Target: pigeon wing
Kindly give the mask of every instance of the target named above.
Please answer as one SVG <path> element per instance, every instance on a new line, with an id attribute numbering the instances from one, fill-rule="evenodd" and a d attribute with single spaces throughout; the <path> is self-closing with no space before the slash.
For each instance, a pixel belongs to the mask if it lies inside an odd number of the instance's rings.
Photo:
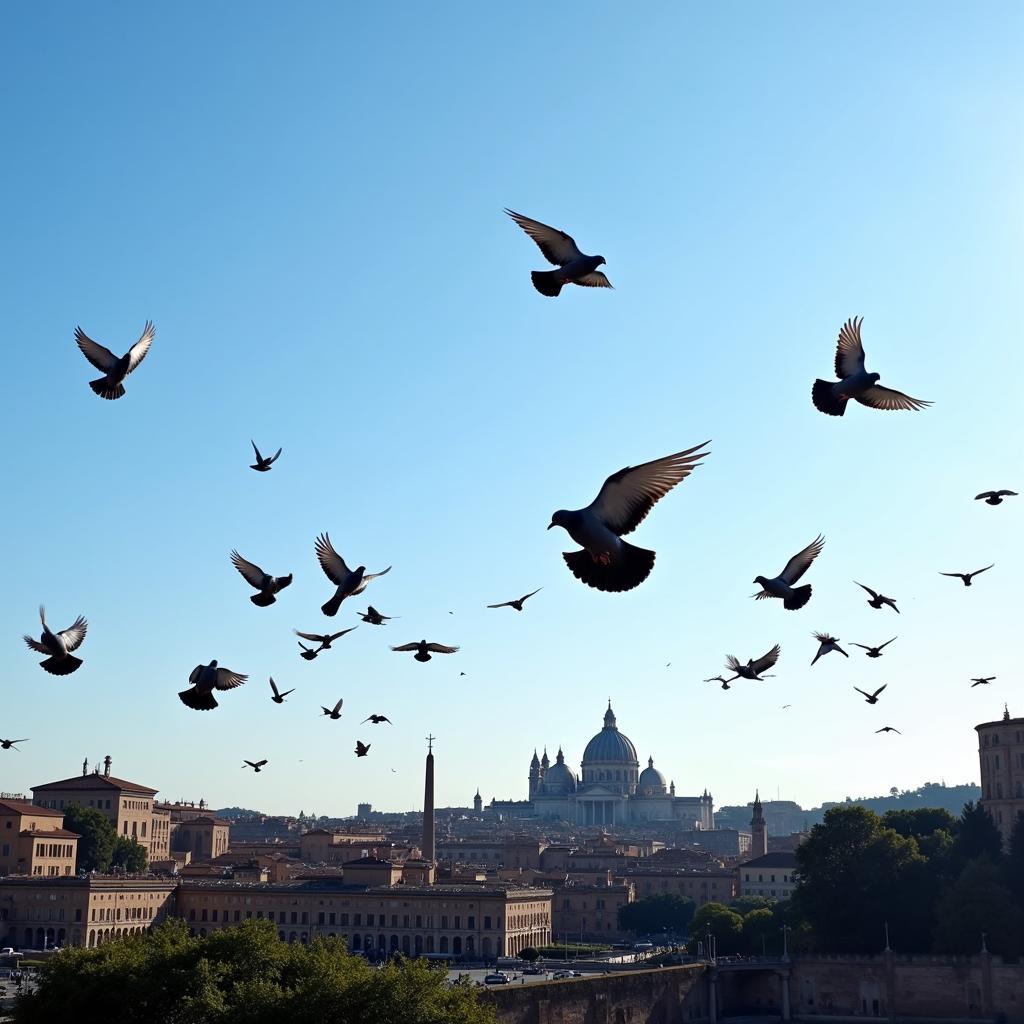
<path id="1" fill-rule="evenodd" d="M 738 673 L 741 667 L 739 660 L 734 655 L 727 655 L 726 663 L 728 671 L 736 672 Z"/>
<path id="2" fill-rule="evenodd" d="M 989 570 L 994 567 L 994 562 L 988 566 L 984 568 L 975 571 L 969 574 L 972 577 L 980 574 Z"/>
<path id="3" fill-rule="evenodd" d="M 868 407 L 883 410 L 919 410 L 932 406 L 932 402 L 913 398 L 901 392 L 875 384 L 870 387 L 860 394 L 855 396 L 858 402 Z"/>
<path id="4" fill-rule="evenodd" d="M 605 482 L 597 496 L 587 510 L 597 515 L 612 531 L 621 536 L 631 533 L 646 517 L 656 502 L 690 474 L 708 452 L 699 450 L 710 442 L 705 442 L 690 449 L 634 467 L 626 467 L 610 476 Z"/>
<path id="5" fill-rule="evenodd" d="M 188 680 L 191 685 L 195 685 L 201 674 L 205 666 L 201 665 L 197 665 L 191 672 Z"/>
<path id="6" fill-rule="evenodd" d="M 865 355 L 860 335 L 860 329 L 863 318 L 850 318 L 842 327 L 839 334 L 835 359 L 835 371 L 838 378 L 843 379 L 863 371 L 865 367 Z"/>
<path id="7" fill-rule="evenodd" d="M 38 653 L 48 655 L 51 653 L 48 649 L 39 642 L 27 635 L 24 635 L 24 639 L 29 648 Z"/>
<path id="8" fill-rule="evenodd" d="M 87 630 L 87 621 L 80 615 L 71 626 L 57 634 L 60 639 L 64 642 L 66 649 L 70 652 L 78 648 L 84 640 Z"/>
<path id="9" fill-rule="evenodd" d="M 433 653 L 450 654 L 455 653 L 459 650 L 459 646 L 448 646 L 434 642 L 426 644 L 426 650 Z"/>
<path id="10" fill-rule="evenodd" d="M 354 626 L 340 631 L 336 633 L 328 635 L 322 639 L 329 643 L 333 643 L 336 640 L 342 637 L 348 633 L 358 628 L 358 626 Z"/>
<path id="11" fill-rule="evenodd" d="M 505 212 L 534 240 L 549 263 L 560 267 L 583 256 L 572 237 L 566 233 L 520 214 L 506 208 Z"/>
<path id="12" fill-rule="evenodd" d="M 247 679 L 247 675 L 239 674 L 225 668 L 219 667 L 216 672 L 215 688 L 219 690 L 228 690 L 244 684 Z"/>
<path id="13" fill-rule="evenodd" d="M 266 575 L 262 569 L 253 563 L 245 559 L 234 549 L 231 553 L 231 562 L 237 570 L 250 585 L 257 589 L 261 589 L 263 585 L 263 581 Z"/>
<path id="14" fill-rule="evenodd" d="M 780 654 L 780 646 L 777 644 L 765 655 L 753 662 L 751 666 L 755 674 L 759 675 L 767 669 L 773 667 L 776 663 Z"/>
<path id="15" fill-rule="evenodd" d="M 1012 490 L 1002 489 L 995 493 L 998 496 L 1017 496 L 1017 492 L 1013 492 Z"/>
<path id="16" fill-rule="evenodd" d="M 336 704 L 333 709 L 332 713 L 337 714 L 341 709 L 344 701 L 342 697 Z"/>
<path id="17" fill-rule="evenodd" d="M 496 604 L 490 604 L 485 607 L 492 609 L 503 608 L 501 607 L 511 606 L 513 602 L 509 601 Z"/>
<path id="18" fill-rule="evenodd" d="M 119 360 L 110 350 L 92 340 L 79 327 L 75 328 L 75 339 L 78 346 L 89 362 L 97 369 L 104 373 L 109 373 L 117 364 Z"/>
<path id="19" fill-rule="evenodd" d="M 153 322 L 147 321 L 142 334 L 136 343 L 129 349 L 127 374 L 131 374 L 136 367 L 140 364 L 147 354 L 155 334 Z"/>
<path id="20" fill-rule="evenodd" d="M 279 447 L 276 453 L 268 460 L 268 464 L 274 463 L 280 456 L 282 452 L 283 448 Z"/>
<path id="21" fill-rule="evenodd" d="M 391 571 L 392 567 L 391 565 L 381 572 L 369 574 L 364 573 L 360 590 L 364 589 L 366 584 L 370 581 L 386 574 Z"/>
<path id="22" fill-rule="evenodd" d="M 780 575 L 781 579 L 787 584 L 791 586 L 801 578 L 821 551 L 825 542 L 823 536 L 820 535 L 806 547 L 791 558 Z"/>
<path id="23" fill-rule="evenodd" d="M 607 288 L 612 289 L 613 287 L 604 273 L 596 270 L 581 277 L 575 278 L 572 283 L 583 286 L 592 287 Z"/>
<path id="24" fill-rule="evenodd" d="M 872 596 L 872 598 L 877 600 L 879 596 L 873 589 L 862 584 L 856 581 L 854 581 L 856 584 Z"/>
<path id="25" fill-rule="evenodd" d="M 877 698 L 880 693 L 885 690 L 888 684 L 884 684 L 877 689 L 872 695 L 873 697 Z"/>
<path id="26" fill-rule="evenodd" d="M 256 761 L 255 767 L 261 767 L 267 764 L 269 760 L 265 759 L 263 759 L 257 762 Z"/>
<path id="27" fill-rule="evenodd" d="M 418 643 L 409 643 L 399 646 L 392 646 L 390 650 L 397 652 L 409 652 L 416 651 L 420 648 Z"/>
<path id="28" fill-rule="evenodd" d="M 262 458 L 261 454 L 258 448 L 253 440 L 251 440 L 251 444 L 254 450 L 257 462 L 261 462 Z"/>
<path id="29" fill-rule="evenodd" d="M 292 630 L 296 635 L 315 643 L 322 643 L 326 637 L 322 635 L 308 633 L 296 630 Z"/>
<path id="30" fill-rule="evenodd" d="M 315 544 L 316 555 L 323 571 L 330 581 L 338 586 L 342 586 L 350 575 L 350 571 L 344 560 L 336 551 L 330 541 L 329 534 L 325 533 L 317 537 Z"/>
<path id="31" fill-rule="evenodd" d="M 271 676 L 269 680 L 273 692 L 275 696 L 280 696 L 278 688 L 273 678 Z"/>

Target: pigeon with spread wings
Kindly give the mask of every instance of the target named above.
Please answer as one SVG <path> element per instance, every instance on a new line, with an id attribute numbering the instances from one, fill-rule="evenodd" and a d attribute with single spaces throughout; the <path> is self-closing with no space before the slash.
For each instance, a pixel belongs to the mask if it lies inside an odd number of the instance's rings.
<path id="1" fill-rule="evenodd" d="M 272 457 L 266 458 L 260 452 L 254 441 L 251 439 L 251 444 L 254 450 L 256 460 L 255 464 L 250 465 L 250 468 L 259 472 L 266 472 L 270 471 L 272 465 L 279 457 L 283 449 L 279 447 L 277 451 Z"/>
<path id="2" fill-rule="evenodd" d="M 421 662 L 428 662 L 433 654 L 454 654 L 460 649 L 456 646 L 447 646 L 439 643 L 422 640 L 418 642 L 413 642 L 398 646 L 392 646 L 391 650 L 395 652 L 415 652 L 414 659 Z"/>
<path id="3" fill-rule="evenodd" d="M 390 719 L 387 716 L 378 714 L 372 714 L 360 724 L 365 724 L 369 722 L 373 724 L 380 724 L 385 723 L 392 724 Z"/>
<path id="4" fill-rule="evenodd" d="M 819 658 L 828 653 L 835 651 L 848 658 L 848 654 L 838 645 L 838 639 L 826 633 L 816 632 L 812 634 L 819 644 L 819 648 L 811 664 L 813 666 Z"/>
<path id="5" fill-rule="evenodd" d="M 40 604 L 39 613 L 42 629 L 39 642 L 25 634 L 24 640 L 31 650 L 49 656 L 38 664 L 48 673 L 56 675 L 67 675 L 76 671 L 82 665 L 83 661 L 70 653 L 79 647 L 84 640 L 88 627 L 87 622 L 80 614 L 71 626 L 62 631 L 55 633 L 50 630 L 45 619 L 45 608 Z"/>
<path id="6" fill-rule="evenodd" d="M 523 611 L 524 603 L 530 598 L 538 593 L 541 588 L 540 588 L 519 598 L 501 603 L 486 606 L 491 609 L 510 607 L 518 611 Z"/>
<path id="7" fill-rule="evenodd" d="M 0 740 L 0 748 L 5 750 L 12 749 L 18 750 L 19 748 L 15 745 L 22 742 L 27 742 L 29 738 L 24 738 L 20 739 L 4 739 Z"/>
<path id="8" fill-rule="evenodd" d="M 884 684 L 871 693 L 854 686 L 855 691 L 864 696 L 866 702 L 873 705 L 878 703 L 878 698 L 881 693 L 888 685 Z"/>
<path id="9" fill-rule="evenodd" d="M 122 382 L 142 362 L 148 351 L 155 335 L 155 328 L 151 321 L 147 321 L 142 334 L 124 356 L 118 357 L 108 349 L 89 338 L 78 326 L 75 330 L 75 340 L 82 353 L 93 366 L 105 375 L 89 383 L 90 388 L 99 396 L 108 400 L 117 400 L 126 393 Z"/>
<path id="10" fill-rule="evenodd" d="M 888 597 L 877 592 L 871 588 L 856 581 L 853 581 L 871 596 L 867 602 L 872 608 L 879 609 L 886 605 L 890 606 L 895 612 L 899 613 L 899 609 L 896 605 L 896 599 Z"/>
<path id="11" fill-rule="evenodd" d="M 976 495 L 975 500 L 983 500 L 990 505 L 998 505 L 1002 503 L 1005 497 L 1012 496 L 1017 496 L 1017 493 L 1007 489 L 1002 489 L 998 491 L 987 491 Z"/>
<path id="12" fill-rule="evenodd" d="M 341 698 L 332 709 L 322 706 L 323 715 L 335 720 L 339 720 L 341 717 L 341 709 L 345 700 Z"/>
<path id="13" fill-rule="evenodd" d="M 365 572 L 365 566 L 357 566 L 355 570 L 350 570 L 344 560 L 332 546 L 328 533 L 317 537 L 315 544 L 316 555 L 323 571 L 330 581 L 336 585 L 337 589 L 335 593 L 322 607 L 323 614 L 330 616 L 336 615 L 342 602 L 348 597 L 361 593 L 371 580 L 384 575 L 390 571 L 391 566 L 379 573 L 369 574 Z"/>
<path id="14" fill-rule="evenodd" d="M 784 608 L 788 610 L 796 610 L 803 607 L 809 601 L 812 594 L 812 588 L 809 584 L 798 587 L 794 586 L 804 574 L 822 550 L 825 540 L 821 534 L 816 539 L 790 559 L 779 576 L 769 579 L 760 575 L 752 581 L 763 589 L 752 596 L 759 600 L 774 598 L 782 599 Z"/>
<path id="15" fill-rule="evenodd" d="M 877 647 L 873 647 L 857 643 L 852 644 L 865 650 L 868 657 L 873 658 L 878 658 L 882 656 L 882 650 L 894 641 L 898 637 L 895 637 Z"/>
<path id="16" fill-rule="evenodd" d="M 885 733 L 894 732 L 898 734 L 902 735 L 900 731 L 896 728 L 891 726 L 884 726 L 879 729 L 875 730 L 876 734 L 881 733 Z"/>
<path id="17" fill-rule="evenodd" d="M 284 698 L 294 691 L 294 688 L 288 690 L 283 692 L 280 691 L 272 676 L 269 679 L 269 683 L 272 690 L 272 701 L 278 704 L 284 703 Z"/>
<path id="18" fill-rule="evenodd" d="M 996 677 L 973 677 L 971 680 L 971 689 L 980 685 L 988 685 L 996 679 Z"/>
<path id="19" fill-rule="evenodd" d="M 247 767 L 251 767 L 255 773 L 260 773 L 263 767 L 268 763 L 268 759 L 263 759 L 257 762 L 253 762 L 244 758 L 243 768 Z"/>
<path id="20" fill-rule="evenodd" d="M 557 297 L 563 286 L 569 283 L 590 287 L 613 288 L 604 273 L 596 269 L 607 261 L 602 256 L 589 256 L 582 253 L 571 236 L 564 232 L 507 209 L 506 213 L 534 240 L 549 263 L 559 268 L 553 271 L 532 271 L 531 278 L 537 291 L 548 297 Z"/>
<path id="21" fill-rule="evenodd" d="M 233 565 L 246 581 L 259 592 L 250 596 L 251 603 L 260 607 L 266 607 L 276 602 L 276 594 L 292 583 L 293 577 L 292 573 L 282 577 L 275 577 L 268 574 L 258 566 L 241 556 L 236 550 L 232 550 L 230 558 Z"/>
<path id="22" fill-rule="evenodd" d="M 217 707 L 218 703 L 213 694 L 214 690 L 226 691 L 235 688 L 245 683 L 249 676 L 236 673 L 224 667 L 219 667 L 216 658 L 207 665 L 198 665 L 189 676 L 190 687 L 178 694 L 183 704 L 195 710 L 210 710 Z"/>
<path id="23" fill-rule="evenodd" d="M 762 681 L 762 673 L 776 664 L 781 652 L 781 647 L 777 644 L 763 656 L 757 659 L 749 659 L 746 665 L 741 664 L 739 660 L 733 655 L 727 655 L 726 668 L 736 674 L 728 681 L 731 682 L 736 678 L 742 678 L 754 681 Z"/>
<path id="24" fill-rule="evenodd" d="M 356 742 L 355 753 L 357 757 L 366 757 L 372 744 L 365 744 L 357 740 Z"/>
<path id="25" fill-rule="evenodd" d="M 332 643 L 358 627 L 353 626 L 331 634 L 319 634 L 303 632 L 298 630 L 292 630 L 296 635 L 304 639 L 320 645 L 316 653 L 318 654 L 322 651 L 331 649 Z"/>
<path id="26" fill-rule="evenodd" d="M 865 367 L 865 355 L 861 339 L 862 318 L 850 318 L 840 330 L 835 359 L 836 382 L 817 379 L 812 388 L 812 402 L 819 411 L 832 416 L 844 416 L 849 400 L 853 399 L 867 407 L 884 410 L 919 410 L 934 404 L 929 401 L 915 399 L 903 393 L 879 385 L 880 374 L 868 372 Z"/>
<path id="27" fill-rule="evenodd" d="M 994 567 L 994 563 L 986 567 L 969 573 L 957 573 L 941 572 L 940 575 L 950 577 L 959 578 L 963 583 L 966 588 L 972 586 L 973 577 L 985 572 Z"/>
<path id="28" fill-rule="evenodd" d="M 584 509 L 555 511 L 548 529 L 559 525 L 583 550 L 563 553 L 563 558 L 574 576 L 589 586 L 607 592 L 629 591 L 644 581 L 652 570 L 657 553 L 627 543 L 620 538 L 630 533 L 644 520 L 657 501 L 688 476 L 709 452 L 703 450 L 709 441 L 690 449 L 634 467 L 626 467 L 608 477 L 594 501 Z"/>

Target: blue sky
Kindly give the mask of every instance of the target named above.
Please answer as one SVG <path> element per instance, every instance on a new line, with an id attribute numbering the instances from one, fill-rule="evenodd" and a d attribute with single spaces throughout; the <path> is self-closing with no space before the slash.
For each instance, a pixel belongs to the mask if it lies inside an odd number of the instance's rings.
<path id="1" fill-rule="evenodd" d="M 687 794 L 709 789 L 719 804 L 747 801 L 755 788 L 805 803 L 978 776 L 973 725 L 1024 707 L 1016 674 L 1022 503 L 990 508 L 970 499 L 987 487 L 1021 489 L 1019 290 L 1024 209 L 1020 6 L 929 4 L 650 6 L 434 6 L 35 4 L 6 5 L 2 25 L 5 353 L 4 451 L 3 734 L 32 740 L 2 755 L 2 789 L 23 791 L 112 753 L 115 772 L 179 797 L 289 811 L 350 814 L 361 799 L 388 810 L 421 806 L 423 735 L 437 734 L 439 804 L 522 795 L 533 746 L 563 746 L 574 768 L 611 697 L 622 729 Z M 610 472 L 708 439 L 714 453 L 642 524 L 635 541 L 659 552 L 653 576 L 632 594 L 606 595 L 579 585 L 560 560 L 568 538 L 545 529 L 553 509 L 587 504 Z M 395 568 L 365 595 L 396 622 L 361 627 L 311 665 L 300 660 L 290 630 L 327 626 L 318 606 L 332 593 L 313 556 L 313 538 L 325 529 L 351 564 Z M 869 363 L 887 384 L 937 404 L 921 414 L 854 409 L 837 422 L 811 407 L 811 381 L 830 372 L 838 327 L 860 313 Z M 533 291 L 528 271 L 546 266 L 535 247 L 501 212 L 505 205 L 572 232 L 585 251 L 604 253 L 614 292 L 570 289 L 551 301 Z M 101 402 L 86 385 L 96 374 L 74 347 L 74 325 L 121 353 L 152 318 L 157 340 L 120 402 Z M 56 627 L 89 617 L 83 669 L 65 680 L 45 675 L 21 640 L 43 600 Z M 810 574 L 814 599 L 798 613 L 749 599 L 755 574 L 773 575 L 820 531 L 828 543 Z M 176 698 L 194 664 L 214 658 L 251 678 L 209 715 L 188 711 Z M 719 671 L 726 653 L 755 657 L 780 642 L 777 678 L 724 692 L 700 680 Z M 296 581 L 271 609 L 256 609 L 227 555 L 231 549 Z M 811 669 L 814 629 L 869 644 L 900 637 L 878 662 L 832 655 Z M 424 637 L 463 647 L 424 666 L 386 646 Z M 898 597 L 903 615 L 869 609 L 853 578 Z M 269 475 L 251 473 L 249 439 L 284 455 Z M 522 615 L 483 606 L 544 586 Z M 970 591 L 938 574 L 996 564 Z M 268 701 L 267 675 L 298 690 L 282 708 Z M 850 688 L 885 684 L 882 703 L 868 708 Z M 340 723 L 316 717 L 340 695 L 347 703 Z M 259 778 L 239 770 L 242 757 L 271 759 Z M 389 714 L 396 726 L 357 726 L 371 711 Z M 354 623 L 359 599 L 344 604 L 336 628 Z M 352 756 L 355 738 L 374 742 L 368 759 Z M 998 675 L 992 688 L 967 688 L 976 674 Z"/>

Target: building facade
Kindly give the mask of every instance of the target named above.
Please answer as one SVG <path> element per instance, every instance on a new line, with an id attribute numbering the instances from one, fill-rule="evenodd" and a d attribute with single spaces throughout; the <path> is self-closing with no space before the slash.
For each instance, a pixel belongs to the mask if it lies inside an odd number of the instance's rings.
<path id="1" fill-rule="evenodd" d="M 63 828 L 63 812 L 39 807 L 25 800 L 0 799 L 0 876 L 17 875 L 52 877 L 74 875 L 76 866 L 78 834 Z"/>
<path id="2" fill-rule="evenodd" d="M 618 918 L 619 910 L 634 899 L 634 886 L 630 883 L 617 883 L 602 885 L 592 885 L 570 882 L 555 890 L 552 902 L 552 926 L 555 943 L 590 942 L 619 942 L 629 937 L 630 933 L 620 928 Z"/>
<path id="3" fill-rule="evenodd" d="M 797 887 L 797 861 L 794 853 L 781 851 L 766 854 L 743 863 L 739 866 L 739 894 L 745 896 L 751 895 L 782 901 L 790 899 Z"/>
<path id="4" fill-rule="evenodd" d="M 1007 708 L 1001 720 L 977 725 L 982 795 L 979 804 L 987 810 L 999 829 L 1005 846 L 1009 840 L 1017 815 L 1024 812 L 1024 718 L 1011 718 Z"/>

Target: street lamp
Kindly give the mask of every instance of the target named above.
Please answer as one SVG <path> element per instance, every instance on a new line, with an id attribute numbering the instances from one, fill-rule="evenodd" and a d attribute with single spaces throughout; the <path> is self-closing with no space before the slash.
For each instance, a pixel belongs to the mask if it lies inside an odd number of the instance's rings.
<path id="1" fill-rule="evenodd" d="M 888 923 L 886 920 L 884 923 L 885 937 L 885 952 L 891 952 Z"/>
<path id="2" fill-rule="evenodd" d="M 788 960 L 788 933 L 791 927 L 786 924 L 782 924 L 781 929 L 783 936 L 783 951 L 782 956 L 783 960 Z"/>

